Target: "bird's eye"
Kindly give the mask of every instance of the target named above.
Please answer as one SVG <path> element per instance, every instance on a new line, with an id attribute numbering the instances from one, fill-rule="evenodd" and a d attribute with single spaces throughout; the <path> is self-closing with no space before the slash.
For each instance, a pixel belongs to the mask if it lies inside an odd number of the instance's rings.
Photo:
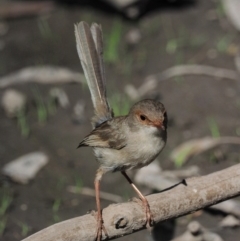
<path id="1" fill-rule="evenodd" d="M 140 115 L 140 119 L 143 121 L 147 120 L 145 119 L 147 118 L 143 115 Z"/>

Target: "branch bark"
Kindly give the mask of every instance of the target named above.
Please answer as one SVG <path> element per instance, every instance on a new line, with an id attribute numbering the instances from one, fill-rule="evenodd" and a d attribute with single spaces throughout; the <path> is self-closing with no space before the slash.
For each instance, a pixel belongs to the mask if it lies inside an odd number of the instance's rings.
<path id="1" fill-rule="evenodd" d="M 240 194 L 240 163 L 226 169 L 204 176 L 186 179 L 183 183 L 175 187 L 164 192 L 147 196 L 154 219 L 155 223 L 165 220 L 179 217 L 236 196 Z M 140 201 L 136 199 L 127 203 L 112 204 L 103 210 L 104 225 L 108 234 L 107 238 L 103 232 L 103 240 L 113 239 L 122 236 L 127 235 L 145 228 L 145 214 Z M 94 214 L 88 214 L 83 216 L 60 222 L 40 231 L 25 239 L 22 241 L 94 241 L 96 237 L 96 232 L 97 228 L 96 221 Z"/>

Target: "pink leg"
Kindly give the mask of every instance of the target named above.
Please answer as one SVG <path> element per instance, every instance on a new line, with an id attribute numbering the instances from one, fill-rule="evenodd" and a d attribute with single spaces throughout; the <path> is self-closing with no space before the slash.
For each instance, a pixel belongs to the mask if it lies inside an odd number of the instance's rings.
<path id="1" fill-rule="evenodd" d="M 107 236 L 107 233 L 103 224 L 103 220 L 102 215 L 100 201 L 100 182 L 103 174 L 104 174 L 102 170 L 100 169 L 98 169 L 95 180 L 94 184 L 95 186 L 96 199 L 97 213 L 97 236 L 96 240 L 99 241 L 101 241 L 102 233 L 102 229 Z"/>
<path id="2" fill-rule="evenodd" d="M 149 204 L 146 198 L 135 185 L 132 181 L 128 176 L 126 173 L 126 172 L 123 171 L 121 172 L 126 179 L 136 192 L 142 201 L 146 211 L 146 220 L 147 218 L 146 225 L 147 227 L 151 227 L 152 225 L 153 219 L 150 208 Z"/>

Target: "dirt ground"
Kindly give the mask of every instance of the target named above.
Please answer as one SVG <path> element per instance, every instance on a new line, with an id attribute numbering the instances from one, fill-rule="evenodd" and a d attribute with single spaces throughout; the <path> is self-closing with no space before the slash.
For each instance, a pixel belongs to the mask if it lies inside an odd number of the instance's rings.
<path id="1" fill-rule="evenodd" d="M 124 86 L 130 83 L 137 87 L 143 83 L 147 76 L 159 73 L 170 67 L 181 64 L 198 64 L 235 70 L 234 58 L 239 47 L 240 36 L 225 17 L 220 1 L 200 1 L 185 7 L 178 8 L 168 7 L 148 12 L 139 20 L 131 21 L 122 18 L 118 15 L 89 7 L 59 5 L 53 13 L 44 16 L 15 19 L 4 22 L 8 28 L 8 32 L 0 38 L 6 46 L 0 51 L 0 77 L 9 74 L 24 67 L 49 65 L 67 67 L 75 71 L 82 71 L 76 51 L 73 28 L 73 24 L 83 20 L 101 23 L 104 32 L 108 94 L 112 98 L 119 95 L 125 98 Z M 9 196 L 9 206 L 2 216 L 0 241 L 18 241 L 54 223 L 82 215 L 95 208 L 95 199 L 90 196 L 69 193 L 66 188 L 71 185 L 80 185 L 93 188 L 93 182 L 97 165 L 89 148 L 76 149 L 77 145 L 91 130 L 90 119 L 92 115 L 92 106 L 89 92 L 85 85 L 64 83 L 44 85 L 30 83 L 9 86 L 24 93 L 28 99 L 27 123 L 31 133 L 28 138 L 23 137 L 16 119 L 8 119 L 0 108 L 0 168 L 10 161 L 22 155 L 39 150 L 45 152 L 49 157 L 49 162 L 28 185 L 16 184 L 1 176 L 0 206 L 4 196 Z M 168 112 L 169 120 L 168 142 L 160 158 L 163 169 L 174 169 L 174 163 L 168 161 L 169 154 L 178 145 L 187 140 L 213 135 L 209 120 L 213 120 L 221 136 L 240 136 L 240 87 L 239 82 L 227 79 L 217 79 L 212 76 L 188 75 L 162 81 L 153 93 L 149 93 L 147 97 L 158 97 L 164 104 Z M 185 231 L 188 221 L 195 219 L 210 230 L 220 234 L 225 241 L 240 240 L 240 229 L 220 229 L 217 223 L 223 218 L 223 214 L 212 214 L 205 211 L 197 217 L 189 216 L 180 218 L 172 222 L 162 224 L 157 239 L 167 241 Z M 210 151 L 191 159 L 190 163 L 200 166 L 202 175 L 231 166 L 240 161 L 238 146 L 226 145 L 217 149 L 220 154 L 216 157 L 215 152 Z M 53 115 L 49 115 L 45 124 L 38 121 L 36 106 L 34 103 L 36 90 L 46 104 L 49 97 L 49 90 L 55 86 L 63 88 L 70 100 L 70 107 L 64 109 L 59 107 Z M 126 201 L 135 195 L 131 188 L 119 173 L 105 175 L 102 182 L 102 190 L 122 196 Z M 74 105 L 80 100 L 85 101 L 86 107 L 83 120 L 80 124 L 73 120 Z M 125 38 L 129 30 L 137 28 L 141 34 L 141 40 L 131 47 Z M 153 240 L 146 230 L 121 238 L 121 240 Z M 111 202 L 102 200 L 102 207 L 108 206 Z M 117 46 L 112 53 L 109 45 Z M 7 88 L 1 88 L 0 92 L 1 96 Z M 145 186 L 139 189 L 146 190 Z"/>

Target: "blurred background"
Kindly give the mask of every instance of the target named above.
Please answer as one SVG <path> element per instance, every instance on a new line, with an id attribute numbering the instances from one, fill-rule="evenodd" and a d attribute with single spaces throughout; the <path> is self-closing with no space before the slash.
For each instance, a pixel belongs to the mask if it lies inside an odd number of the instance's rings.
<path id="1" fill-rule="evenodd" d="M 164 103 L 169 116 L 168 142 L 164 150 L 151 167 L 158 171 L 156 179 L 145 180 L 152 175 L 150 167 L 145 173 L 137 172 L 130 172 L 130 176 L 135 179 L 137 184 L 144 194 L 150 194 L 161 190 L 189 176 L 207 174 L 239 163 L 240 125 L 240 86 L 239 82 L 240 62 L 239 52 L 240 46 L 240 21 L 239 17 L 240 5 L 238 1 L 230 0 L 189 1 L 185 0 L 139 0 L 119 1 L 115 0 L 87 1 L 6 1 L 0 0 L 0 97 L 1 101 L 0 118 L 0 240 L 9 241 L 20 240 L 52 224 L 85 214 L 90 210 L 95 210 L 93 183 L 98 166 L 90 148 L 75 149 L 79 143 L 91 130 L 92 105 L 89 91 L 84 78 L 75 46 L 74 23 L 85 21 L 89 23 L 96 22 L 102 25 L 104 40 L 104 56 L 107 79 L 108 97 L 116 115 L 126 114 L 133 103 L 144 98 L 155 98 Z M 208 230 L 221 236 L 223 240 L 240 240 L 239 219 L 227 228 L 220 224 L 229 214 L 223 210 L 214 210 L 208 209 L 171 221 L 162 223 L 154 230 L 152 235 L 146 230 L 121 238 L 121 240 L 171 240 L 185 232 L 189 223 L 195 219 Z M 127 201 L 136 195 L 120 173 L 104 175 L 101 186 L 103 208 L 114 202 Z M 158 181 L 160 175 L 164 179 L 159 185 L 151 185 Z M 236 219 L 239 214 L 231 213 Z M 234 199 L 239 209 L 238 199 Z"/>

